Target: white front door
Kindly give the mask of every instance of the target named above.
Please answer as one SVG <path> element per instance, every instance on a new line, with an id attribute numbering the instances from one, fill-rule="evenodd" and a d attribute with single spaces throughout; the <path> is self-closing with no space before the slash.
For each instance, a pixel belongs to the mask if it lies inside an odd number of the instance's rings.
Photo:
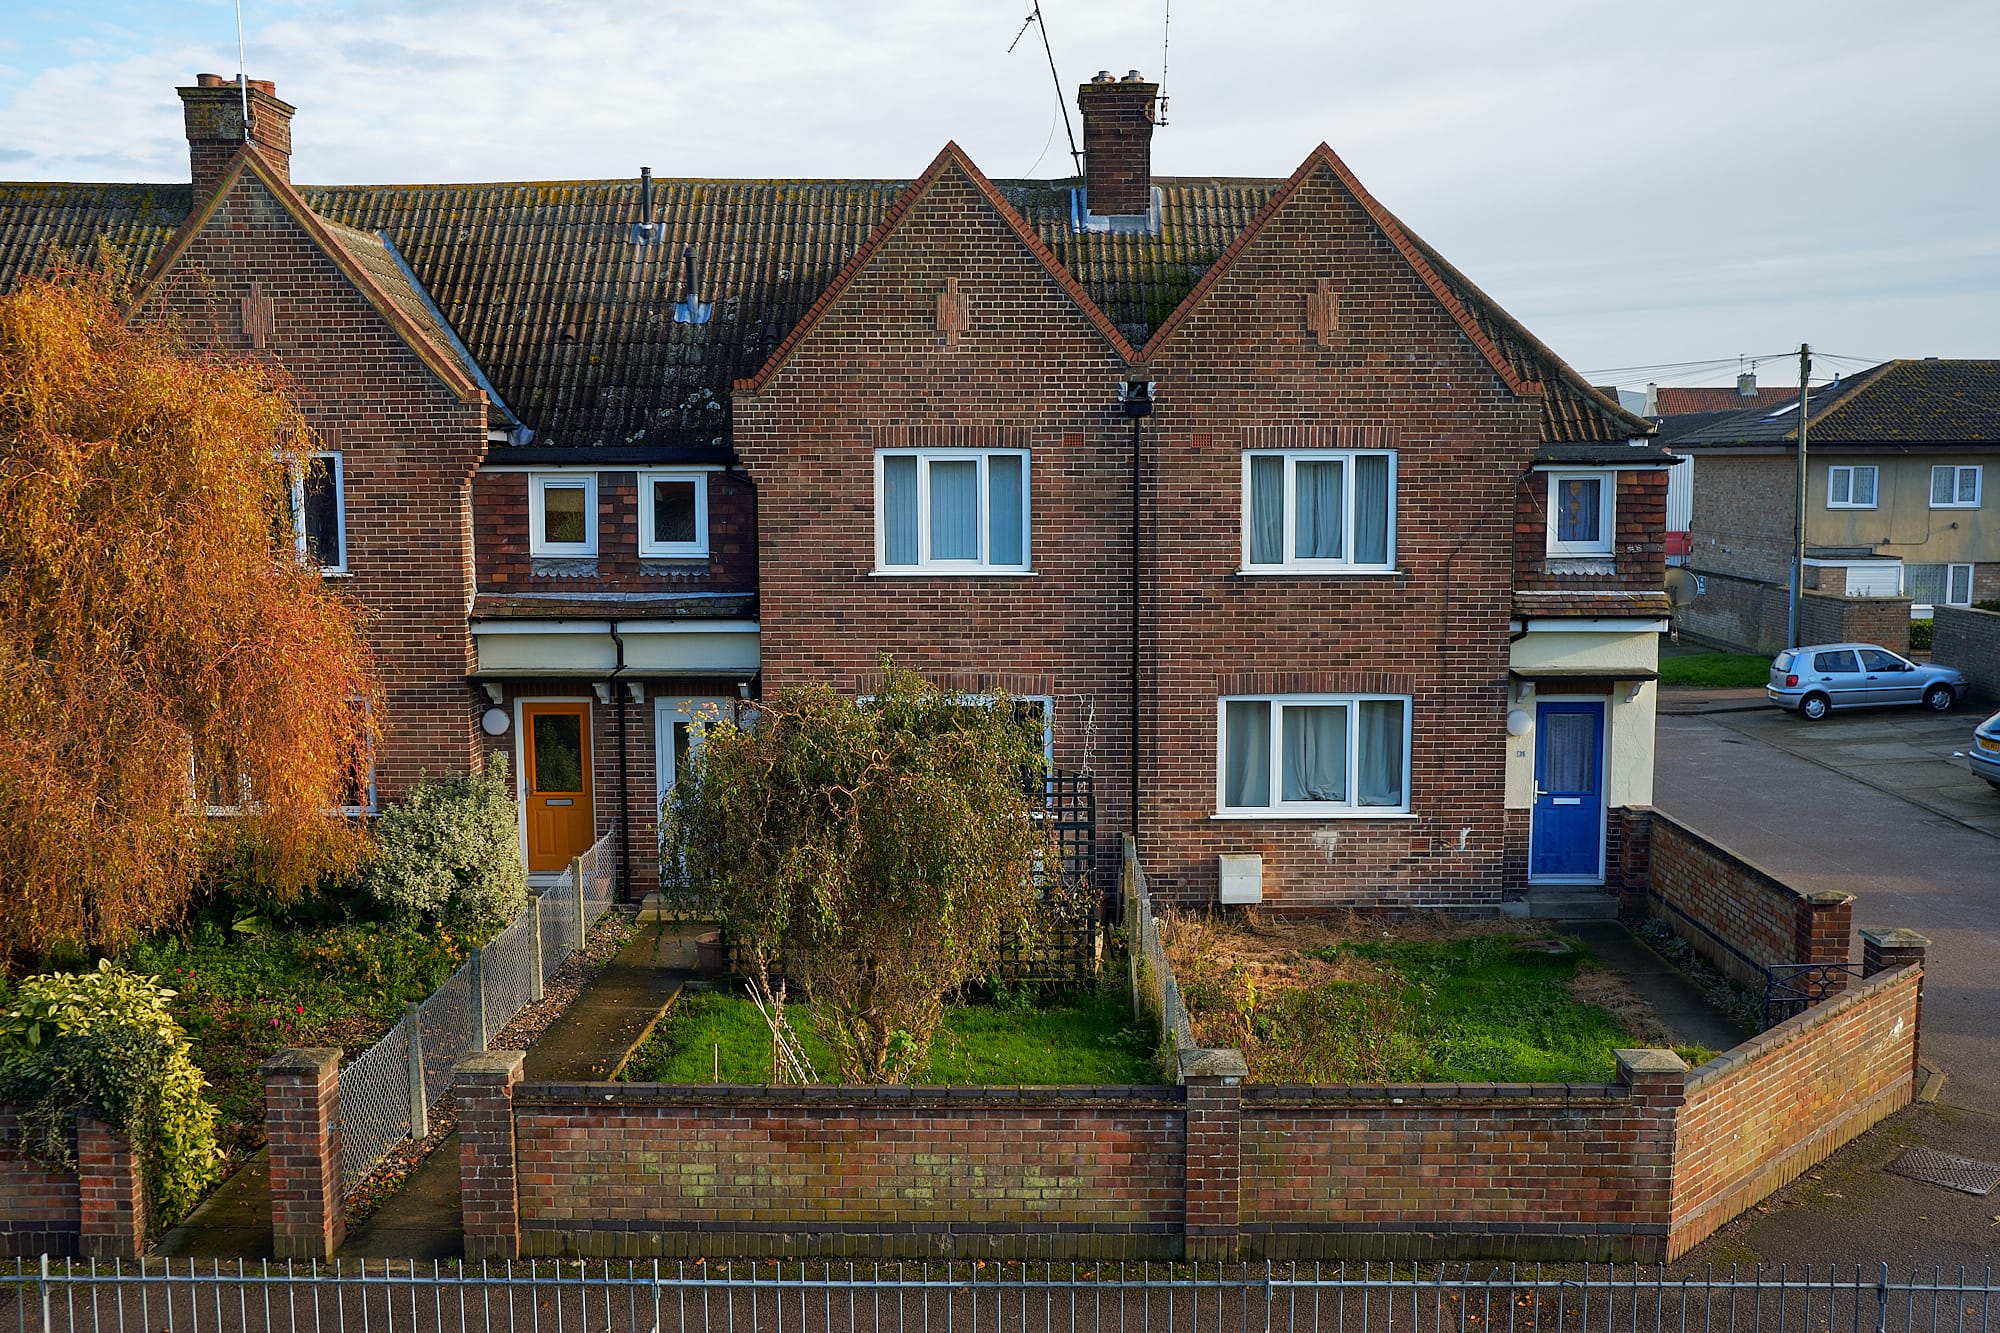
<path id="1" fill-rule="evenodd" d="M 657 781 L 656 808 L 663 805 L 691 754 L 699 748 L 706 725 L 733 717 L 734 701 L 726 698 L 676 698 L 660 697 L 655 700 L 656 737 L 655 746 Z"/>

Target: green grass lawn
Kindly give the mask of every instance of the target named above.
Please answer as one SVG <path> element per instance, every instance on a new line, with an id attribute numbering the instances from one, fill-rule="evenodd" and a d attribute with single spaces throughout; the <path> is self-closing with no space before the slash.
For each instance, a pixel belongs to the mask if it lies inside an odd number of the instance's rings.
<path id="1" fill-rule="evenodd" d="M 1662 656 L 1659 669 L 1661 685 L 1706 688 L 1761 686 L 1768 682 L 1771 658 L 1756 655 L 1721 652 L 1702 652 L 1690 654 Z"/>
<path id="2" fill-rule="evenodd" d="M 1266 1082 L 1538 1082 L 1611 1081 L 1615 1072 L 1614 1049 L 1643 1045 L 1606 1009 L 1578 1000 L 1571 992 L 1572 979 L 1590 956 L 1573 942 L 1560 952 L 1543 952 L 1516 935 L 1482 934 L 1458 939 L 1347 943 L 1309 951 L 1308 957 L 1333 965 L 1304 984 L 1260 994 L 1244 989 L 1241 975 L 1184 980 L 1199 1039 L 1210 1045 L 1237 1044 L 1243 1048 L 1255 1079 Z M 1681 1052 L 1693 1065 L 1709 1058 L 1711 1052 L 1689 1047 Z"/>
<path id="3" fill-rule="evenodd" d="M 1065 993 L 1044 1002 L 950 1006 L 926 1064 L 910 1081 L 917 1084 L 1006 1085 L 1159 1083 L 1151 1033 L 1132 1024 L 1130 1002 L 1121 992 Z M 771 1080 L 770 1031 L 748 998 L 718 991 L 685 991 L 621 1075 L 628 1081 L 702 1083 L 713 1081 L 718 1045 L 723 1082 L 762 1084 Z M 837 1081 L 836 1066 L 807 1005 L 788 1004 L 787 1015 L 817 1073 L 825 1082 Z"/>
<path id="4" fill-rule="evenodd" d="M 265 1141 L 260 1063 L 278 1050 L 293 1046 L 340 1046 L 350 1059 L 385 1033 L 401 1015 L 407 1002 L 424 998 L 458 966 L 475 940 L 443 930 L 381 923 L 354 923 L 299 929 L 267 929 L 251 936 L 202 920 L 183 934 L 142 941 L 119 958 L 128 968 L 157 974 L 179 994 L 172 1011 L 188 1035 L 192 1057 L 210 1083 L 208 1096 L 218 1109 L 217 1139 L 233 1167 Z"/>

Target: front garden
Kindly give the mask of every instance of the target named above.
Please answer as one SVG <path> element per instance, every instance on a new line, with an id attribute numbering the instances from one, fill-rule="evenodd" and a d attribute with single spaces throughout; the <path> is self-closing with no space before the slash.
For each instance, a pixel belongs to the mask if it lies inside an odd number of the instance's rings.
<path id="1" fill-rule="evenodd" d="M 1599 965 L 1576 939 L 1516 923 L 1419 916 L 1393 923 L 1359 916 L 1277 924 L 1182 914 L 1167 919 L 1166 946 L 1200 1045 L 1241 1049 L 1255 1082 L 1308 1083 L 1610 1081 L 1618 1048 L 1672 1046 L 1671 1038 L 1650 1007 L 1620 977 Z M 1691 1065 L 1704 1062 L 1713 1052 L 1680 1046 Z"/>

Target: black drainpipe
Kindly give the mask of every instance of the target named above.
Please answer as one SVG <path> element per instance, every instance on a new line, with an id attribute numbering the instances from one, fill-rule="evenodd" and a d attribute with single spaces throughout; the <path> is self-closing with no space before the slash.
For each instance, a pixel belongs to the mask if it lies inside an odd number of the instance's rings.
<path id="1" fill-rule="evenodd" d="M 1120 400 L 1122 413 L 1131 421 L 1131 488 L 1130 645 L 1131 663 L 1130 686 L 1130 784 L 1129 831 L 1136 845 L 1139 837 L 1141 740 L 1141 644 L 1142 622 L 1141 597 L 1142 471 L 1141 452 L 1143 420 L 1152 413 L 1151 383 L 1143 379 L 1128 379 L 1121 387 Z"/>
<path id="2" fill-rule="evenodd" d="M 615 667 L 609 678 L 614 698 L 614 715 L 617 734 L 618 776 L 619 893 L 624 897 L 629 897 L 630 881 L 629 780 L 627 729 L 627 697 L 619 678 L 626 667 L 625 646 L 614 622 L 607 622 L 616 651 Z"/>

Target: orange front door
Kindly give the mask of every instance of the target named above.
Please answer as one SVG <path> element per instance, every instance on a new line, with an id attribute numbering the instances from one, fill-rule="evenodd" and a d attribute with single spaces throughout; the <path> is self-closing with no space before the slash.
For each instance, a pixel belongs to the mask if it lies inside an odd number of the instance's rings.
<path id="1" fill-rule="evenodd" d="M 523 704 L 524 777 L 526 789 L 527 867 L 530 872 L 562 871 L 574 857 L 589 849 L 594 839 L 588 702 Z"/>

